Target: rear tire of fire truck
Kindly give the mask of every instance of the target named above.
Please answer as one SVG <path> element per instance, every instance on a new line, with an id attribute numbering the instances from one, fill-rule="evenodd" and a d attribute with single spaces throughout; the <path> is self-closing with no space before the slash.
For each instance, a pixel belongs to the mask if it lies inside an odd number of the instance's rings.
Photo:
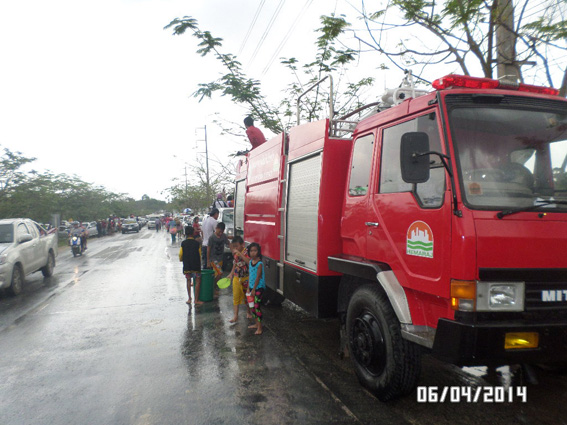
<path id="1" fill-rule="evenodd" d="M 354 363 L 356 373 L 360 383 L 371 391 L 382 401 L 388 401 L 411 393 L 416 385 L 420 374 L 421 362 L 420 349 L 412 343 L 402 338 L 400 324 L 383 290 L 374 284 L 362 286 L 353 294 L 348 306 L 346 324 L 349 353 Z"/>

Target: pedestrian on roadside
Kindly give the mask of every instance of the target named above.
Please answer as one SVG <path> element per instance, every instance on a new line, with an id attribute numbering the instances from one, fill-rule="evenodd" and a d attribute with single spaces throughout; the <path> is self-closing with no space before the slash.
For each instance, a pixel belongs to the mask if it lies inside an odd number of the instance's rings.
<path id="1" fill-rule="evenodd" d="M 200 225 L 198 216 L 195 216 L 193 220 L 192 226 L 194 230 L 194 233 L 195 237 L 201 237 L 202 235 L 201 225 Z"/>
<path id="2" fill-rule="evenodd" d="M 176 222 L 173 220 L 172 220 L 168 222 L 168 231 L 171 236 L 172 245 L 175 244 L 176 240 L 177 232 Z"/>
<path id="3" fill-rule="evenodd" d="M 213 208 L 210 213 L 205 219 L 202 224 L 203 241 L 202 254 L 202 264 L 203 268 L 208 268 L 207 250 L 208 242 L 210 237 L 214 232 L 218 223 L 219 211 L 217 208 Z"/>
<path id="4" fill-rule="evenodd" d="M 263 295 L 265 288 L 265 276 L 263 262 L 262 260 L 261 247 L 258 243 L 253 242 L 248 247 L 248 255 L 250 259 L 248 263 L 249 273 L 249 285 L 250 289 L 249 293 L 254 297 L 254 306 L 251 310 L 253 316 L 256 320 L 258 322 L 248 327 L 251 329 L 256 329 L 255 335 L 262 335 L 262 319 L 261 304 Z"/>
<path id="5" fill-rule="evenodd" d="M 230 323 L 234 323 L 238 321 L 239 306 L 245 302 L 245 294 L 248 290 L 249 275 L 248 266 L 249 258 L 247 254 L 243 239 L 239 236 L 235 236 L 232 240 L 231 247 L 234 259 L 232 269 L 228 277 L 232 281 L 233 295 L 233 317 L 230 321 Z M 251 315 L 249 307 L 247 305 L 247 318 L 251 319 L 253 316 Z"/>
<path id="6" fill-rule="evenodd" d="M 181 242 L 183 233 L 184 225 L 182 221 L 178 218 L 174 221 L 176 221 L 177 233 L 177 239 L 180 243 Z"/>
<path id="7" fill-rule="evenodd" d="M 185 229 L 186 239 L 181 244 L 179 255 L 179 260 L 183 262 L 183 272 L 186 278 L 188 298 L 186 302 L 188 305 L 192 305 L 192 295 L 191 288 L 193 285 L 194 291 L 195 305 L 200 305 L 204 303 L 199 299 L 201 280 L 201 262 L 200 247 L 201 239 L 194 237 L 194 229 L 190 226 L 186 226 Z"/>
<path id="8" fill-rule="evenodd" d="M 234 207 L 234 204 L 233 195 L 228 195 L 227 199 L 227 203 L 228 207 Z"/>
<path id="9" fill-rule="evenodd" d="M 102 224 L 101 220 L 97 220 L 96 223 L 97 232 L 97 236 L 99 239 L 102 235 Z"/>
<path id="10" fill-rule="evenodd" d="M 208 242 L 207 251 L 208 266 L 214 270 L 214 282 L 216 288 L 216 284 L 222 275 L 222 271 L 224 247 L 229 247 L 230 243 L 226 234 L 224 234 L 225 227 L 225 223 L 219 222 L 216 227 L 214 232 L 210 237 Z"/>

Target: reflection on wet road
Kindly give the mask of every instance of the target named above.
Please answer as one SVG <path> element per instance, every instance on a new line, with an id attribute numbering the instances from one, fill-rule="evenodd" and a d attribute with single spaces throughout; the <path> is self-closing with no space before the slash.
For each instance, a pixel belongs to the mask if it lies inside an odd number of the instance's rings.
<path id="1" fill-rule="evenodd" d="M 29 277 L 23 294 L 19 297 L 0 296 L 0 424 L 337 424 L 412 423 L 448 424 L 566 423 L 565 377 L 542 371 L 539 386 L 528 386 L 528 403 L 470 403 L 450 404 L 418 403 L 415 395 L 389 404 L 380 403 L 359 386 L 348 361 L 338 358 L 338 326 L 336 320 L 315 320 L 289 305 L 265 308 L 266 330 L 260 338 L 253 335 L 242 311 L 239 323 L 231 325 L 232 299 L 230 288 L 221 292 L 219 299 L 191 309 L 186 304 L 185 282 L 177 256 L 178 246 L 172 246 L 166 234 L 143 229 L 139 234 L 121 235 L 91 241 L 84 257 L 73 258 L 66 249 L 61 250 L 54 277 L 44 280 L 39 273 Z M 464 371 L 426 357 L 419 386 L 456 386 L 509 385 L 522 376 L 518 371 L 506 369 L 493 371 L 477 368 Z"/>

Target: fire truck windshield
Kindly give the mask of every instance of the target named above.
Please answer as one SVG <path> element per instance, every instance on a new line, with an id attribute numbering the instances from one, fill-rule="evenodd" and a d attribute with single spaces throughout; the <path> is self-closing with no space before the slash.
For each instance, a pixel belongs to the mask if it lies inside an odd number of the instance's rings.
<path id="1" fill-rule="evenodd" d="M 552 110 L 520 107 L 513 109 L 508 105 L 452 106 L 449 112 L 449 123 L 458 161 L 464 202 L 470 208 L 488 210 L 508 210 L 523 209 L 545 203 L 536 208 L 538 212 L 567 212 L 567 161 L 567 107 Z"/>

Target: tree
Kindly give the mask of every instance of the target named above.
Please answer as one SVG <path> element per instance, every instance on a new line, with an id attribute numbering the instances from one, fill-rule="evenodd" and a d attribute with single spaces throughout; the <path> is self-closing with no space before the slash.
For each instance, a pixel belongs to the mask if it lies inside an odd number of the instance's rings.
<path id="1" fill-rule="evenodd" d="M 512 28 L 506 18 L 512 0 L 446 0 L 441 2 L 420 0 L 393 0 L 381 3 L 383 7 L 376 11 L 368 11 L 363 0 L 360 18 L 364 21 L 365 30 L 352 30 L 355 41 L 386 56 L 389 62 L 400 69 L 414 68 L 414 75 L 428 75 L 427 69 L 436 69 L 433 65 L 454 64 L 456 72 L 468 75 L 480 73 L 486 77 L 493 78 L 495 68 L 499 62 L 506 60 L 516 67 L 521 81 L 528 75 L 538 83 L 553 86 L 562 85 L 563 93 L 567 84 L 567 73 L 566 64 L 555 61 L 557 57 L 565 57 L 567 46 L 565 11 L 567 3 L 563 0 L 536 2 L 527 0 L 517 1 L 512 17 Z M 512 59 L 495 54 L 505 41 L 499 40 L 496 35 L 499 28 L 511 34 L 514 53 Z M 522 65 L 536 65 L 525 72 Z M 392 46 L 391 39 L 401 40 L 397 45 Z M 563 76 L 560 82 L 555 75 Z"/>
<path id="2" fill-rule="evenodd" d="M 63 174 L 55 174 L 49 171 L 41 173 L 34 170 L 27 172 L 23 170 L 24 166 L 33 162 L 35 158 L 24 157 L 20 152 L 14 152 L 4 148 L 4 152 L 0 159 L 0 217 L 28 217 L 41 222 L 50 222 L 54 214 L 58 214 L 62 217 L 67 218 L 72 217 L 77 220 L 84 221 L 90 221 L 116 214 L 123 217 L 130 214 L 143 215 L 156 210 L 147 211 L 149 206 L 163 209 L 166 202 L 148 199 L 138 203 L 122 194 L 118 194 L 107 191 L 104 187 L 85 182 L 76 176 L 70 176 Z"/>
<path id="3" fill-rule="evenodd" d="M 325 75 L 335 71 L 346 80 L 347 65 L 356 59 L 358 53 L 351 48 L 342 49 L 337 47 L 337 38 L 349 25 L 342 16 L 338 17 L 332 16 L 321 17 L 323 26 L 317 30 L 320 34 L 317 43 L 317 51 L 315 59 L 301 67 L 303 72 L 299 72 L 300 66 L 297 58 L 282 58 L 282 63 L 291 72 L 294 81 L 286 89 L 282 100 L 272 103 L 279 106 L 274 108 L 262 94 L 260 82 L 248 77 L 243 73 L 241 64 L 235 55 L 221 52 L 222 39 L 214 37 L 210 32 L 201 30 L 196 20 L 188 16 L 174 19 L 165 29 L 173 28 L 173 35 L 181 35 L 188 31 L 199 40 L 199 48 L 196 52 L 203 56 L 213 54 L 227 72 L 212 82 L 199 84 L 193 95 L 201 101 L 206 98 L 210 98 L 217 92 L 224 96 L 229 96 L 234 102 L 247 104 L 251 115 L 266 128 L 277 134 L 292 125 L 295 115 L 295 101 L 306 88 L 318 81 Z M 346 82 L 347 88 L 342 90 L 343 96 L 337 96 L 341 91 L 339 84 L 335 86 L 335 111 L 342 113 L 356 108 L 361 105 L 360 92 L 373 83 L 373 78 L 365 78 L 353 83 Z M 302 118 L 308 120 L 321 119 L 326 111 L 329 98 L 327 94 L 318 89 L 309 94 L 303 102 Z M 233 123 L 223 126 L 223 131 L 230 134 L 236 134 Z"/>
<path id="4" fill-rule="evenodd" d="M 171 199 L 170 205 L 172 210 L 180 211 L 186 208 L 190 208 L 196 211 L 202 210 L 206 210 L 212 205 L 213 201 L 207 192 L 206 168 L 202 161 L 198 160 L 196 165 L 191 166 L 192 183 L 179 182 L 175 180 L 175 184 L 167 189 Z M 234 185 L 234 176 L 233 167 L 215 160 L 216 164 L 211 170 L 212 171 L 209 177 L 210 189 L 210 193 L 220 193 L 227 192 L 227 187 L 229 192 Z"/>

